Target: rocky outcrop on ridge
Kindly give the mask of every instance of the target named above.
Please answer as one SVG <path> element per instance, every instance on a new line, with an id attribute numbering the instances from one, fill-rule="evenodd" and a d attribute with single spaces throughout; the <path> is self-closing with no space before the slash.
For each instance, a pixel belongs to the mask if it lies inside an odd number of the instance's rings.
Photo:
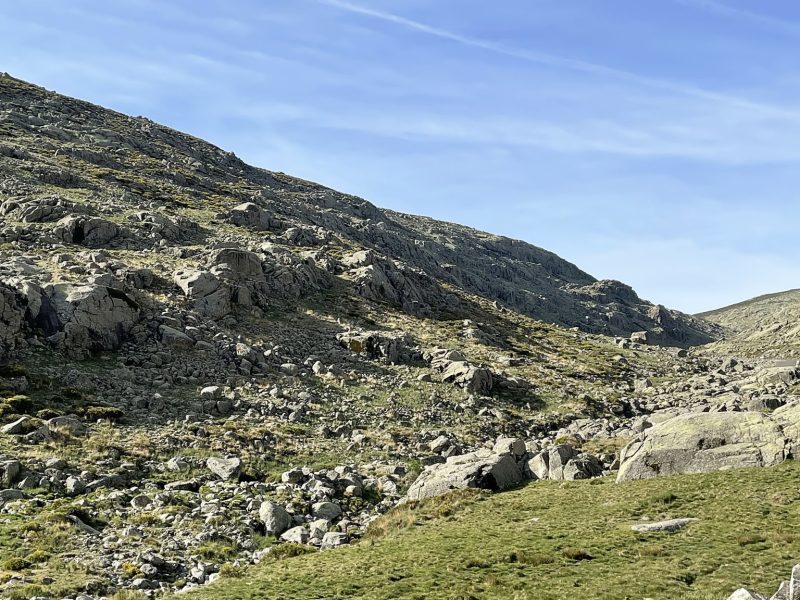
<path id="1" fill-rule="evenodd" d="M 0 161 L 0 175 L 5 191 L 0 214 L 19 223 L 0 230 L 0 241 L 80 244 L 92 248 L 150 248 L 163 243 L 185 243 L 207 237 L 215 225 L 197 223 L 186 210 L 196 198 L 209 193 L 234 198 L 237 203 L 222 207 L 215 222 L 243 231 L 267 233 L 290 247 L 341 246 L 356 251 L 338 265 L 363 297 L 402 308 L 413 314 L 430 314 L 457 309 L 457 296 L 441 289 L 443 284 L 494 300 L 538 319 L 607 335 L 626 335 L 638 331 L 649 331 L 651 343 L 682 346 L 702 344 L 715 338 L 717 331 L 706 322 L 641 300 L 630 287 L 614 281 L 598 281 L 554 254 L 522 242 L 431 219 L 382 210 L 361 199 L 284 175 L 250 167 L 234 156 L 204 142 L 140 118 L 130 118 L 5 76 L 0 81 L 0 100 L 4 137 Z M 88 194 L 88 202 L 58 197 L 52 190 L 58 186 Z M 132 158 L 140 153 L 159 162 L 159 170 L 138 170 Z M 27 141 L 32 136 L 40 136 L 37 148 Z M 50 186 L 44 194 L 35 191 L 43 186 Z"/>

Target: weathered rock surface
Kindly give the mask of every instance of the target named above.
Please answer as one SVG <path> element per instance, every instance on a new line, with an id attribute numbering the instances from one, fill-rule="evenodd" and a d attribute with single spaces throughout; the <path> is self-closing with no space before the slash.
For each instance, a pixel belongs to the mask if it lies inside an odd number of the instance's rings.
<path id="1" fill-rule="evenodd" d="M 272 217 L 264 210 L 252 202 L 246 202 L 233 207 L 226 217 L 227 221 L 235 225 L 251 228 L 258 231 L 262 231 L 271 229 L 275 227 L 276 223 Z"/>
<path id="2" fill-rule="evenodd" d="M 0 282 L 0 358 L 2 358 L 10 352 L 15 346 L 23 325 L 25 313 L 24 309 L 14 289 Z"/>
<path id="3" fill-rule="evenodd" d="M 622 451 L 617 482 L 683 473 L 700 473 L 730 468 L 767 466 L 780 463 L 788 456 L 784 430 L 777 420 L 765 414 L 750 412 L 734 412 L 730 413 L 691 413 L 675 417 L 648 429 Z"/>
<path id="4" fill-rule="evenodd" d="M 691 523 L 699 520 L 695 518 L 679 518 L 662 521 L 637 524 L 631 526 L 632 530 L 639 533 L 666 532 L 674 532 L 684 528 Z"/>
<path id="5" fill-rule="evenodd" d="M 497 491 L 508 489 L 520 484 L 523 480 L 523 474 L 514 458 L 508 454 L 495 454 L 489 451 L 479 451 L 474 453 L 452 457 L 445 463 L 427 468 L 411 486 L 407 494 L 408 500 L 418 500 L 439 495 L 455 489 L 476 488 Z"/>

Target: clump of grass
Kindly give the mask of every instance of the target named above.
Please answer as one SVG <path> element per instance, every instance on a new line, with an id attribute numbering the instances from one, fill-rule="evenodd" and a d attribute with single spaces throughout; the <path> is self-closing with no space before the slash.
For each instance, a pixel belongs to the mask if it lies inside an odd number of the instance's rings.
<path id="1" fill-rule="evenodd" d="M 119 421 L 124 416 L 124 412 L 120 409 L 115 407 L 100 405 L 91 405 L 85 409 L 84 414 L 87 420 L 93 421 L 104 420 L 115 422 Z"/>
<path id="2" fill-rule="evenodd" d="M 517 549 L 513 551 L 504 557 L 504 562 L 511 563 L 518 563 L 533 566 L 555 563 L 555 558 L 549 554 L 538 552 L 531 552 Z"/>
<path id="3" fill-rule="evenodd" d="M 369 525 L 365 535 L 366 539 L 374 540 L 382 538 L 401 530 L 409 528 L 419 523 L 432 519 L 450 517 L 482 497 L 484 493 L 479 490 L 471 489 L 455 490 L 455 491 L 439 496 L 426 499 L 420 502 L 413 501 L 397 506 Z"/>
<path id="4" fill-rule="evenodd" d="M 225 564 L 220 568 L 219 573 L 221 577 L 232 578 L 236 578 L 236 579 L 244 577 L 246 573 L 246 569 L 244 567 L 231 564 Z"/>
<path id="5" fill-rule="evenodd" d="M 12 557 L 3 561 L 2 566 L 3 570 L 12 571 L 21 571 L 29 568 L 32 566 L 30 562 L 24 558 L 18 557 Z"/>
<path id="6" fill-rule="evenodd" d="M 742 547 L 762 543 L 768 539 L 764 535 L 760 534 L 751 533 L 749 534 L 744 534 L 737 537 L 737 541 L 738 545 Z"/>
<path id="7" fill-rule="evenodd" d="M 638 552 L 640 557 L 661 557 L 667 555 L 667 549 L 662 545 L 650 545 L 639 549 Z"/>
<path id="8" fill-rule="evenodd" d="M 25 395 L 14 395 L 0 400 L 0 416 L 16 414 L 22 414 L 27 412 L 31 409 L 32 405 L 31 399 Z"/>
<path id="9" fill-rule="evenodd" d="M 205 559 L 220 562 L 233 557 L 237 551 L 235 545 L 229 542 L 213 541 L 208 541 L 197 547 L 196 551 L 198 555 Z"/>
<path id="10" fill-rule="evenodd" d="M 51 558 L 51 554 L 49 552 L 42 550 L 35 550 L 26 556 L 26 560 L 32 564 L 45 563 Z"/>
<path id="11" fill-rule="evenodd" d="M 147 600 L 150 598 L 145 593 L 135 590 L 120 590 L 112 596 L 109 596 L 109 600 Z"/>
<path id="12" fill-rule="evenodd" d="M 590 553 L 583 549 L 574 547 L 566 547 L 561 550 L 561 555 L 570 560 L 577 561 L 592 560 L 594 557 Z"/>
<path id="13" fill-rule="evenodd" d="M 615 436 L 617 437 L 596 438 L 590 439 L 582 445 L 582 451 L 593 454 L 616 454 L 630 442 L 632 438 L 625 436 Z"/>
<path id="14" fill-rule="evenodd" d="M 670 492 L 668 492 L 663 494 L 652 497 L 650 501 L 654 504 L 670 505 L 676 502 L 679 498 L 678 496 Z"/>
<path id="15" fill-rule="evenodd" d="M 271 550 L 267 556 L 276 561 L 303 555 L 314 552 L 314 550 L 304 545 L 293 543 L 284 543 L 273 546 Z"/>
<path id="16" fill-rule="evenodd" d="M 130 562 L 125 562 L 120 565 L 120 574 L 123 580 L 127 580 L 135 578 L 139 573 L 139 568 L 134 564 Z"/>
<path id="17" fill-rule="evenodd" d="M 491 563 L 485 560 L 477 559 L 470 559 L 465 564 L 466 568 L 480 568 L 482 569 L 491 567 Z"/>
<path id="18" fill-rule="evenodd" d="M 0 364 L 0 376 L 5 377 L 18 377 L 26 375 L 27 373 L 26 367 L 20 363 L 8 363 L 6 364 Z"/>

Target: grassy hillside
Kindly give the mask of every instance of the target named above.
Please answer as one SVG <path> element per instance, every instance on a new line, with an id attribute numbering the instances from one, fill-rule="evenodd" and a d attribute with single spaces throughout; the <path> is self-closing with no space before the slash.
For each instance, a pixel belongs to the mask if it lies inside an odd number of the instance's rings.
<path id="1" fill-rule="evenodd" d="M 374 525 L 367 540 L 356 546 L 280 560 L 267 560 L 240 577 L 224 577 L 218 582 L 189 594 L 193 600 L 292 598 L 451 599 L 483 598 L 590 599 L 652 598 L 723 599 L 741 585 L 764 592 L 774 590 L 800 556 L 800 539 L 796 527 L 800 514 L 800 463 L 790 462 L 773 468 L 665 478 L 616 485 L 609 478 L 583 482 L 540 482 L 512 492 L 490 496 L 462 492 L 415 507 L 398 507 Z M 637 534 L 629 526 L 646 517 L 653 519 L 695 517 L 700 520 L 677 533 Z"/>

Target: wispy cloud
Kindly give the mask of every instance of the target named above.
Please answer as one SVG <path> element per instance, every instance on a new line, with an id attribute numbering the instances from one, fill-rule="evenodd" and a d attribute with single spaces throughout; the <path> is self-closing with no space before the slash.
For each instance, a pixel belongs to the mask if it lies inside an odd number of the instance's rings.
<path id="1" fill-rule="evenodd" d="M 750 22 L 767 29 L 789 35 L 796 36 L 800 36 L 800 23 L 785 20 L 775 17 L 731 6 L 716 0 L 674 0 L 676 3 L 704 10 L 718 15 Z"/>
<path id="2" fill-rule="evenodd" d="M 344 0 L 317 0 L 317 2 L 345 11 L 395 24 L 408 29 L 490 52 L 528 62 L 608 77 L 648 87 L 731 105 L 768 115 L 800 121 L 800 112 L 759 102 L 733 95 L 718 92 L 681 82 L 647 76 L 593 62 L 506 46 L 489 40 L 465 35 L 385 11 L 370 8 Z M 696 0 L 701 3 L 711 0 Z"/>

